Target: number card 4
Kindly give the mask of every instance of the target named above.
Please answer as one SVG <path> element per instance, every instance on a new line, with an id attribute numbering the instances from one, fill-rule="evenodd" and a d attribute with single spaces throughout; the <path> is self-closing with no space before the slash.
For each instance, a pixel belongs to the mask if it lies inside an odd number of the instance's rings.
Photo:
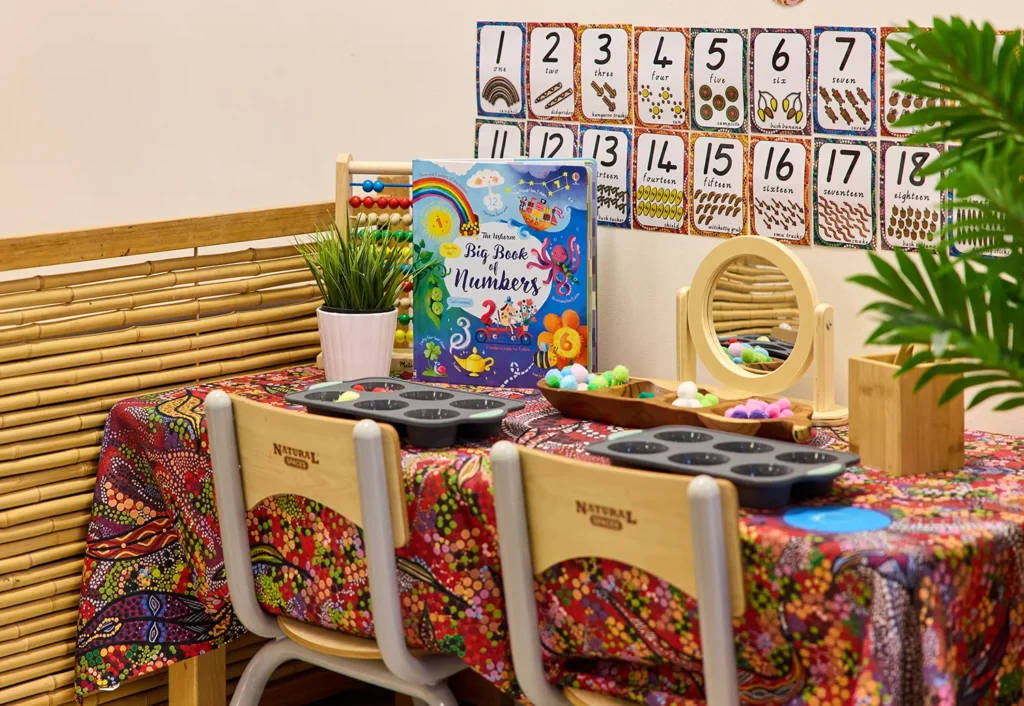
<path id="1" fill-rule="evenodd" d="M 526 153 L 529 158 L 571 159 L 577 155 L 578 126 L 570 124 L 527 122 Z"/>
<path id="2" fill-rule="evenodd" d="M 573 24 L 544 25 L 530 23 L 528 27 L 527 48 L 527 89 L 529 114 L 531 118 L 550 120 L 571 120 L 576 113 L 579 88 L 575 83 L 577 54 L 576 37 L 577 26 Z"/>
<path id="3" fill-rule="evenodd" d="M 691 133 L 691 151 L 690 190 L 691 233 L 724 237 L 743 234 L 745 230 L 747 207 L 744 188 L 746 167 L 747 139 L 746 135 L 710 134 Z"/>
<path id="4" fill-rule="evenodd" d="M 477 24 L 477 90 L 478 112 L 480 116 L 519 118 L 525 118 L 524 93 L 525 41 L 526 25 L 521 23 L 482 23 Z"/>
<path id="5" fill-rule="evenodd" d="M 874 249 L 876 224 L 875 198 L 876 150 L 874 143 L 857 142 L 846 140 L 815 140 L 814 180 L 815 240 L 819 244 Z"/>
<path id="6" fill-rule="evenodd" d="M 751 62 L 750 118 L 753 132 L 768 133 L 810 134 L 810 30 L 784 29 L 752 29 L 751 34 Z"/>
<path id="7" fill-rule="evenodd" d="M 685 129 L 688 123 L 688 56 L 689 32 L 685 29 L 676 29 L 637 27 L 634 34 L 634 63 L 636 70 L 634 81 L 634 107 L 637 124 L 652 127 L 673 127 Z"/>
<path id="8" fill-rule="evenodd" d="M 636 228 L 681 233 L 686 232 L 687 201 L 685 196 L 687 187 L 687 146 L 684 135 L 666 131 L 655 131 L 636 129 L 634 133 L 635 147 L 633 206 L 633 218 Z"/>
<path id="9" fill-rule="evenodd" d="M 752 206 L 751 233 L 798 245 L 810 245 L 809 211 L 807 194 L 810 171 L 810 141 L 783 137 L 763 138 L 753 137 L 751 141 L 751 157 L 750 202 Z"/>
<path id="10" fill-rule="evenodd" d="M 630 227 L 630 212 L 632 128 L 602 127 L 583 125 L 580 128 L 580 157 L 594 159 L 597 163 L 597 190 L 598 220 L 600 224 L 621 227 Z"/>
<path id="11" fill-rule="evenodd" d="M 713 29 L 692 29 L 691 34 L 691 73 L 693 84 L 691 91 L 691 123 L 694 130 L 746 132 L 747 56 L 747 30 Z"/>
<path id="12" fill-rule="evenodd" d="M 898 248 L 914 250 L 920 245 L 935 246 L 941 240 L 941 230 L 945 222 L 943 194 L 937 189 L 940 175 L 936 174 L 925 176 L 920 173 L 923 168 L 939 157 L 943 149 L 941 145 L 904 146 L 903 144 L 883 141 L 881 148 L 881 186 L 882 248 L 888 250 Z"/>
<path id="13" fill-rule="evenodd" d="M 632 123 L 630 90 L 632 53 L 631 48 L 632 25 L 580 25 L 577 30 L 579 46 L 579 78 L 577 82 L 581 95 L 579 121 L 598 123 Z"/>
<path id="14" fill-rule="evenodd" d="M 815 131 L 823 133 L 872 136 L 876 134 L 875 120 L 876 112 L 876 78 L 877 56 L 875 31 L 869 28 L 849 28 L 817 27 L 815 33 Z"/>
<path id="15" fill-rule="evenodd" d="M 510 159 L 523 157 L 523 130 L 522 123 L 513 121 L 476 120 L 476 137 L 474 155 L 476 159 Z"/>

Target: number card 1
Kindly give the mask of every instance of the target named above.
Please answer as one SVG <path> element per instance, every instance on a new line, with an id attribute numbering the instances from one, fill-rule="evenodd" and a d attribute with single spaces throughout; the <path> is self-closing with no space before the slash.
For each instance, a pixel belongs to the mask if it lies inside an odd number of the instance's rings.
<path id="1" fill-rule="evenodd" d="M 630 227 L 630 207 L 632 144 L 632 129 L 628 128 L 581 125 L 580 130 L 580 157 L 594 159 L 597 163 L 597 188 L 598 222 L 603 225 L 622 227 Z"/>
<path id="2" fill-rule="evenodd" d="M 810 245 L 808 194 L 811 149 L 810 140 L 784 137 L 755 137 L 751 141 L 751 157 L 750 202 L 752 206 L 751 233 L 798 245 Z"/>
<path id="3" fill-rule="evenodd" d="M 637 124 L 650 127 L 671 127 L 685 129 L 688 124 L 688 56 L 689 34 L 687 29 L 677 29 L 638 27 L 634 33 L 634 63 L 636 70 L 634 81 L 634 107 Z"/>
<path id="4" fill-rule="evenodd" d="M 543 25 L 530 23 L 528 27 L 527 50 L 527 89 L 529 114 L 532 119 L 555 120 L 571 120 L 576 112 L 576 99 L 578 88 L 575 83 L 577 54 L 576 47 L 576 24 Z"/>
<path id="5" fill-rule="evenodd" d="M 681 233 L 686 232 L 687 191 L 687 158 L 688 146 L 684 135 L 677 132 L 636 129 L 634 133 L 635 149 L 633 203 L 633 220 L 636 227 L 644 229 Z"/>
<path id="6" fill-rule="evenodd" d="M 578 126 L 574 124 L 568 124 L 533 122 L 527 122 L 526 153 L 529 158 L 571 159 L 577 156 Z"/>
<path id="7" fill-rule="evenodd" d="M 476 120 L 476 137 L 474 155 L 476 159 L 510 159 L 523 157 L 523 123 L 515 121 Z"/>
<path id="8" fill-rule="evenodd" d="M 919 245 L 933 246 L 938 244 L 941 237 L 941 230 L 945 223 L 943 194 L 938 190 L 939 174 L 925 176 L 920 173 L 923 168 L 939 157 L 943 149 L 941 145 L 906 146 L 900 143 L 883 141 L 881 147 L 881 192 L 882 248 L 888 250 L 899 248 L 915 251 Z"/>
<path id="9" fill-rule="evenodd" d="M 877 56 L 875 31 L 869 28 L 851 28 L 819 27 L 815 30 L 815 132 L 838 134 L 872 136 L 876 135 L 876 78 Z"/>
<path id="10" fill-rule="evenodd" d="M 875 199 L 876 151 L 874 143 L 845 140 L 823 140 L 815 139 L 815 149 L 813 202 L 815 213 L 815 240 L 818 244 L 873 249 L 875 241 L 876 223 Z"/>
<path id="11" fill-rule="evenodd" d="M 525 118 L 524 91 L 526 25 L 521 23 L 488 23 L 482 22 L 477 24 L 477 89 L 478 115 L 496 117 Z"/>
<path id="12" fill-rule="evenodd" d="M 691 133 L 691 166 L 690 173 L 691 233 L 723 237 L 744 234 L 747 208 L 744 190 L 747 148 L 747 137 L 743 135 Z"/>
<path id="13" fill-rule="evenodd" d="M 715 29 L 691 29 L 691 126 L 695 130 L 746 132 L 747 96 L 747 30 Z"/>
<path id="14" fill-rule="evenodd" d="M 810 31 L 793 29 L 752 29 L 751 34 L 751 69 L 750 116 L 752 131 L 756 133 L 810 134 Z"/>
<path id="15" fill-rule="evenodd" d="M 632 51 L 631 45 L 632 25 L 580 25 L 577 30 L 580 57 L 578 86 L 581 94 L 579 121 L 598 123 L 632 123 L 630 94 Z"/>

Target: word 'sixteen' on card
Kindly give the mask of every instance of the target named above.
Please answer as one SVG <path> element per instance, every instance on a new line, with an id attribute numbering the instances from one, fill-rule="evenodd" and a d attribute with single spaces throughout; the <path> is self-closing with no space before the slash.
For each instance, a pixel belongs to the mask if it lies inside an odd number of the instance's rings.
<path id="1" fill-rule="evenodd" d="M 525 118 L 525 53 L 526 25 L 522 23 L 482 22 L 477 24 L 477 93 L 478 115 L 490 117 Z"/>
<path id="2" fill-rule="evenodd" d="M 764 236 L 795 245 L 810 245 L 810 215 L 808 205 L 808 190 L 810 175 L 811 141 L 806 139 L 777 136 L 767 137 L 755 137 L 751 139 L 751 175 L 750 180 L 751 234 Z"/>

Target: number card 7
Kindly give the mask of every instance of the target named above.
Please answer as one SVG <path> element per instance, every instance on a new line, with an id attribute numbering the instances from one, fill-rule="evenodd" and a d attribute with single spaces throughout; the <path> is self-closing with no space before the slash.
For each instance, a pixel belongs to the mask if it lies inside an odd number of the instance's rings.
<path id="1" fill-rule="evenodd" d="M 686 196 L 688 171 L 687 166 L 687 146 L 684 134 L 665 131 L 652 131 L 638 128 L 634 130 L 635 150 L 634 186 L 633 197 L 634 223 L 637 228 L 680 233 L 686 232 L 687 201 Z"/>
<path id="2" fill-rule="evenodd" d="M 815 31 L 815 132 L 867 136 L 876 136 L 876 94 L 877 50 L 875 30 L 868 28 L 817 27 Z"/>

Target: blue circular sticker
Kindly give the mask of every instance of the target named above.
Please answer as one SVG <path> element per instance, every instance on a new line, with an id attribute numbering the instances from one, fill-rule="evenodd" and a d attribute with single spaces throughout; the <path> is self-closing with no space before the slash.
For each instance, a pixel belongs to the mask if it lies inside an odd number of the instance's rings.
<path id="1" fill-rule="evenodd" d="M 785 512 L 783 519 L 790 526 L 812 532 L 839 533 L 850 533 L 880 530 L 889 526 L 892 520 L 887 514 L 873 510 L 853 507 L 833 506 L 831 507 L 804 507 L 794 508 Z"/>

